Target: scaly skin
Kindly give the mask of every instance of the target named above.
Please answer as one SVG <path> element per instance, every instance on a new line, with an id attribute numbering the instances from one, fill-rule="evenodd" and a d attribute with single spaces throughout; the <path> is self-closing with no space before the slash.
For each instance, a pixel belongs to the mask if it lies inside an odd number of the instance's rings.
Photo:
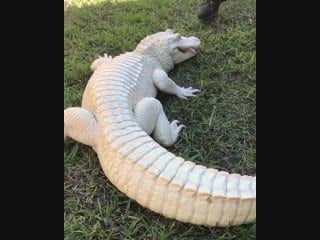
<path id="1" fill-rule="evenodd" d="M 88 83 L 83 97 L 82 108 L 69 108 L 64 111 L 64 137 L 68 136 L 84 144 L 92 146 L 97 153 L 102 169 L 111 182 L 122 192 L 142 205 L 169 218 L 200 225 L 223 227 L 245 224 L 256 220 L 256 177 L 242 176 L 204 167 L 185 160 L 167 151 L 163 146 L 170 146 L 176 141 L 180 131 L 185 126 L 175 120 L 170 123 L 167 118 L 159 101 L 155 99 L 158 90 L 175 95 L 183 99 L 194 96 L 199 90 L 191 88 L 182 88 L 177 85 L 168 77 L 167 72 L 173 68 L 174 64 L 182 62 L 194 56 L 201 41 L 195 37 L 185 38 L 169 30 L 146 37 L 133 52 L 128 52 L 117 57 L 113 58 L 107 56 L 101 57 L 94 62 L 91 67 L 94 72 Z"/>

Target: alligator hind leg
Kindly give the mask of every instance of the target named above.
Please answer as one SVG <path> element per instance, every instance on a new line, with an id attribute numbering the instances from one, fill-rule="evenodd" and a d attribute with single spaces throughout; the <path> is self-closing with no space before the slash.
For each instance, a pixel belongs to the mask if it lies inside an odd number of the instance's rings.
<path id="1" fill-rule="evenodd" d="M 178 125 L 179 121 L 175 120 L 170 123 L 167 118 L 163 110 L 162 104 L 157 99 L 153 98 L 145 98 L 139 101 L 134 110 L 134 116 L 135 120 L 144 131 L 149 135 L 153 134 L 153 138 L 159 143 L 164 146 L 170 146 L 175 143 L 182 128 L 186 126 L 182 125 Z"/>
<path id="2" fill-rule="evenodd" d="M 100 66 L 103 64 L 107 64 L 111 63 L 112 59 L 112 57 L 107 55 L 105 52 L 104 56 L 100 56 L 95 60 L 93 62 L 90 67 L 92 71 L 94 71 Z"/>
<path id="3" fill-rule="evenodd" d="M 68 108 L 64 110 L 64 138 L 69 137 L 83 144 L 95 147 L 97 142 L 98 134 L 98 124 L 96 119 L 94 115 L 90 112 L 82 108 Z"/>

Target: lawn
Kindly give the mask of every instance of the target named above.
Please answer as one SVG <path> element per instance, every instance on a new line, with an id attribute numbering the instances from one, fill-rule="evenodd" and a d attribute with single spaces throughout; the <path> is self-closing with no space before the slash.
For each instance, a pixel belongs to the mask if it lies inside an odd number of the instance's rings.
<path id="1" fill-rule="evenodd" d="M 198 20 L 195 13 L 202 0 L 141 0 L 131 1 L 73 0 L 65 2 L 64 11 L 64 108 L 80 105 L 82 93 L 91 74 L 89 67 L 98 54 L 107 53 L 114 56 L 124 52 L 133 50 L 138 42 L 148 34 L 171 28 L 185 35 L 194 35 L 202 40 L 201 50 L 196 57 L 178 66 L 168 75 L 181 86 L 191 86 L 203 90 L 198 96 L 187 101 L 163 94 L 158 95 L 170 120 L 177 119 L 187 126 L 176 144 L 169 151 L 200 164 L 235 173 L 255 175 L 256 169 L 256 1 L 246 0 L 229 0 L 221 5 L 219 18 L 214 21 L 204 22 Z M 101 170 L 96 155 L 90 148 L 69 139 L 64 143 L 64 239 L 153 239 L 157 240 L 186 239 L 232 239 L 243 240 L 256 238 L 256 224 L 252 224 L 225 229 L 201 227 L 182 223 L 166 218 L 141 207 L 121 193 L 110 183 Z"/>

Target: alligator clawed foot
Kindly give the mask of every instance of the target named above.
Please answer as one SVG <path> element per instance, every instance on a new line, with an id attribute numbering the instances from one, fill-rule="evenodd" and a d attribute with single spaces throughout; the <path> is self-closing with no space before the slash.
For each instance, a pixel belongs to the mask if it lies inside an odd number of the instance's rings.
<path id="1" fill-rule="evenodd" d="M 187 88 L 181 87 L 178 92 L 177 95 L 180 98 L 184 99 L 188 99 L 188 97 L 193 97 L 197 96 L 194 94 L 197 93 L 201 92 L 201 90 L 192 88 L 192 87 Z"/>
<path id="2" fill-rule="evenodd" d="M 186 128 L 186 126 L 182 124 L 181 125 L 177 125 L 181 122 L 177 120 L 173 120 L 175 121 L 172 121 L 171 126 L 174 142 L 175 142 L 178 137 L 180 132 L 181 132 L 182 128 Z"/>

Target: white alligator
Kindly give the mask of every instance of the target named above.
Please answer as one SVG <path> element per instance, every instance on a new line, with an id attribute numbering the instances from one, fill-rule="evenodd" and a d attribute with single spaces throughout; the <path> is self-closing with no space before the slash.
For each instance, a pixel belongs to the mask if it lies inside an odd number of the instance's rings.
<path id="1" fill-rule="evenodd" d="M 64 110 L 64 138 L 69 137 L 83 144 L 91 146 L 97 154 L 104 173 L 113 184 L 130 198 L 136 201 L 141 205 L 165 216 L 183 222 L 187 222 L 198 225 L 222 227 L 234 226 L 254 222 L 256 218 L 256 177 L 233 174 L 202 166 L 186 160 L 167 151 L 165 147 L 175 143 L 183 126 L 176 120 L 169 122 L 163 110 L 162 104 L 155 98 L 158 90 L 175 95 L 183 99 L 193 96 L 200 90 L 180 87 L 166 75 L 177 64 L 193 57 L 200 45 L 200 40 L 195 37 L 184 37 L 170 30 L 145 37 L 138 45 L 134 51 L 125 53 L 113 58 L 107 55 L 98 58 L 92 63 L 91 68 L 94 72 L 89 81 L 83 95 L 82 108 L 68 108 Z"/>

